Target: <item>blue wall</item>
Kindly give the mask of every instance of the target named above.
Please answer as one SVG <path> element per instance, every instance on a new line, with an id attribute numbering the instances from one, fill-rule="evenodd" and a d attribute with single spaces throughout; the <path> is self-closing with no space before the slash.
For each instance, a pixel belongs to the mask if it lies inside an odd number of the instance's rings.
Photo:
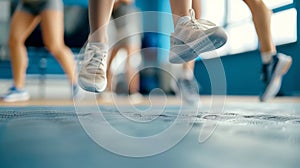
<path id="1" fill-rule="evenodd" d="M 241 94 L 250 95 L 256 95 L 261 92 L 262 84 L 260 80 L 261 66 L 261 60 L 259 50 L 258 50 L 222 57 L 222 63 L 223 63 L 226 76 L 227 84 L 227 93 L 237 95 Z M 278 52 L 284 53 L 293 57 L 293 63 L 288 73 L 284 76 L 283 80 L 282 87 L 279 93 L 281 95 L 285 95 L 300 96 L 300 46 L 299 42 L 300 26 L 299 27 L 300 19 L 299 15 L 300 7 L 300 1 L 294 1 L 297 11 L 297 37 L 298 41 L 294 43 L 278 46 L 277 47 Z M 195 69 L 195 75 L 201 86 L 200 93 L 205 94 L 211 94 L 210 81 L 204 64 L 201 60 L 196 62 Z"/>
<path id="2" fill-rule="evenodd" d="M 260 80 L 261 70 L 261 62 L 260 53 L 258 49 L 253 51 L 232 55 L 226 56 L 221 59 L 224 67 L 227 83 L 227 94 L 236 95 L 259 95 L 263 86 Z M 300 48 L 299 41 L 289 44 L 278 46 L 277 47 L 278 52 L 284 53 L 293 57 L 293 64 L 291 68 L 288 73 L 284 76 L 281 90 L 280 90 L 279 94 L 284 95 L 300 95 L 300 65 L 300 56 Z M 211 88 L 210 84 L 211 82 L 208 76 L 206 69 L 202 60 L 196 61 L 195 70 L 195 75 L 197 79 L 201 86 L 200 94 L 211 94 Z M 169 1 L 168 0 L 160 1 L 160 3 L 157 3 L 158 0 L 153 1 L 157 6 L 156 10 L 171 13 Z M 159 47 L 167 49 L 169 48 L 169 37 L 162 35 L 158 39 Z M 159 31 L 165 31 L 166 28 L 164 24 L 166 18 L 158 18 L 160 23 L 159 26 Z M 158 53 L 158 61 L 161 63 L 166 63 L 168 57 L 166 55 Z M 294 1 L 297 10 L 300 11 L 300 1 Z M 297 27 L 298 35 L 297 39 L 300 39 L 299 35 L 300 30 L 300 26 L 298 24 Z M 297 14 L 297 23 L 300 23 L 299 12 Z M 214 60 L 210 60 L 212 61 L 207 62 L 214 62 Z"/>
<path id="3" fill-rule="evenodd" d="M 262 86 L 260 79 L 261 63 L 260 55 L 258 50 L 222 57 L 222 63 L 223 63 L 227 81 L 227 94 L 237 94 L 256 95 L 260 93 Z M 300 95 L 300 57 L 298 56 L 300 53 L 299 41 L 295 43 L 283 45 L 277 47 L 278 51 L 293 56 L 293 64 L 290 70 L 284 78 L 284 79 L 280 93 L 286 95 Z M 136 0 L 136 4 L 141 11 L 159 11 L 171 13 L 169 2 L 168 0 L 150 0 L 144 1 L 140 0 Z M 201 86 L 201 94 L 210 94 L 210 81 L 202 60 L 196 61 L 195 71 L 195 75 Z M 155 42 L 156 47 L 167 49 L 169 48 L 169 37 L 161 34 L 150 34 L 150 39 Z M 166 19 L 171 19 L 169 18 L 162 18 L 158 17 L 156 22 L 144 20 L 144 27 L 149 25 L 157 27 L 157 31 L 165 31 L 166 28 L 164 24 Z M 0 68 L 1 72 L 5 71 L 8 73 L 0 73 L 1 78 L 11 78 L 10 66 L 8 61 L 0 61 Z M 64 0 L 65 5 L 76 5 L 87 6 L 88 0 Z M 153 57 L 157 56 L 158 63 L 166 63 L 168 56 L 164 53 L 160 53 L 159 51 L 153 55 Z M 51 73 L 63 73 L 59 66 L 55 61 L 51 61 Z M 298 12 L 300 11 L 300 1 L 294 1 Z M 37 66 L 36 69 L 29 69 L 28 72 L 35 73 L 39 71 Z M 297 26 L 298 36 L 297 34 L 299 40 L 300 25 Z M 299 12 L 297 14 L 297 23 L 300 23 Z M 51 58 L 50 54 L 48 58 Z"/>
<path id="4" fill-rule="evenodd" d="M 86 6 L 87 8 L 88 4 L 88 0 L 63 0 L 64 4 L 67 5 L 75 5 Z"/>
<path id="5" fill-rule="evenodd" d="M 259 50 L 249 52 L 226 56 L 221 58 L 224 67 L 227 83 L 227 94 L 232 95 L 237 95 L 241 94 L 246 95 L 255 95 L 260 94 L 261 89 L 263 86 L 260 80 L 261 68 L 261 60 Z M 300 87 L 300 77 L 299 79 L 300 65 L 299 67 L 300 61 L 298 54 L 296 54 L 300 52 L 299 47 L 299 43 L 295 43 L 291 44 L 283 45 L 277 47 L 278 51 L 293 56 L 293 64 L 289 72 L 284 76 L 282 86 L 280 93 L 282 95 L 299 95 Z M 196 62 L 195 69 L 195 75 L 201 86 L 200 94 L 211 94 L 210 80 L 203 62 L 202 60 Z M 213 60 L 208 60 L 206 61 L 209 65 L 209 62 L 213 62 Z"/>

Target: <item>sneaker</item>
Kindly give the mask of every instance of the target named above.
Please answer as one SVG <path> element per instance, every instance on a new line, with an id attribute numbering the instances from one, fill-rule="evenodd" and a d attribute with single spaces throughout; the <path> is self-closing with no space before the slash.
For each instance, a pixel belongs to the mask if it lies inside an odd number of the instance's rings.
<path id="1" fill-rule="evenodd" d="M 264 82 L 265 86 L 263 90 L 263 94 L 260 97 L 260 101 L 264 102 L 270 99 L 274 98 L 279 91 L 281 86 L 282 80 L 282 76 L 286 74 L 290 67 L 292 63 L 292 58 L 289 56 L 279 53 L 275 56 L 274 55 L 272 62 L 268 64 L 264 64 L 262 70 L 262 81 Z"/>
<path id="2" fill-rule="evenodd" d="M 4 102 L 12 102 L 25 101 L 29 100 L 30 96 L 28 92 L 27 91 L 22 89 L 18 89 L 14 86 L 9 89 L 8 93 L 7 93 L 3 96 L 1 97 Z"/>
<path id="3" fill-rule="evenodd" d="M 178 21 L 177 25 L 176 25 L 174 33 L 171 34 L 171 42 L 169 62 L 174 63 L 184 63 L 192 60 L 199 56 L 202 53 L 214 50 L 221 47 L 225 44 L 227 40 L 227 36 L 223 28 L 216 26 L 215 24 L 203 19 L 197 20 L 196 21 L 194 11 L 190 8 L 190 15 L 191 19 L 186 21 Z"/>
<path id="4" fill-rule="evenodd" d="M 78 83 L 81 88 L 85 90 L 90 92 L 94 92 L 98 93 L 104 91 L 106 87 L 107 83 L 106 73 L 107 67 L 107 63 L 108 47 L 106 46 L 101 49 L 98 47 L 94 45 L 90 45 L 88 44 L 86 49 L 85 51 L 85 55 L 84 59 L 81 64 L 81 67 L 79 72 Z"/>
<path id="5" fill-rule="evenodd" d="M 144 98 L 143 95 L 138 92 L 134 92 L 136 93 L 132 93 L 129 95 L 130 101 L 132 104 L 137 104 L 142 102 Z"/>
<path id="6" fill-rule="evenodd" d="M 115 92 L 109 91 L 105 91 L 101 93 L 100 96 L 101 99 L 106 102 L 114 102 L 112 101 L 116 100 L 117 94 Z"/>
<path id="7" fill-rule="evenodd" d="M 194 79 L 181 79 L 179 78 L 177 82 L 177 85 L 173 83 L 172 87 L 175 92 L 177 96 L 181 97 L 182 95 L 182 99 L 187 103 L 193 105 L 199 105 L 200 101 L 199 90 L 199 86 L 196 80 Z"/>

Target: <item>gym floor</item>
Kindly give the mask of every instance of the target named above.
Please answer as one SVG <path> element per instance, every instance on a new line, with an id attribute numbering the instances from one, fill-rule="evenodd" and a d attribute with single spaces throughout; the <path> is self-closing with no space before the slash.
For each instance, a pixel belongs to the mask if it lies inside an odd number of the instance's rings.
<path id="1" fill-rule="evenodd" d="M 224 100 L 223 112 L 211 112 L 212 96 L 201 96 L 202 105 L 198 107 L 181 106 L 181 101 L 174 96 L 166 97 L 162 96 L 150 97 L 145 96 L 143 100 L 133 106 L 126 97 L 119 97 L 113 102 L 105 101 L 100 98 L 95 101 L 72 101 L 70 88 L 67 81 L 63 79 L 55 80 L 48 80 L 43 84 L 34 79 L 28 79 L 27 87 L 32 97 L 30 101 L 18 103 L 8 103 L 0 102 L 0 167 L 120 167 L 150 167 L 170 167 L 175 168 L 187 167 L 191 168 L 206 167 L 234 167 L 297 168 L 300 164 L 300 97 L 279 97 L 267 103 L 259 103 L 257 97 L 237 96 L 216 97 L 217 100 Z M 173 126 L 172 123 L 177 121 L 176 125 L 183 125 L 187 124 L 192 127 L 179 142 L 162 152 L 145 157 L 130 157 L 129 152 L 147 151 L 149 147 L 155 149 L 160 147 L 162 141 L 153 141 L 148 144 L 148 148 L 144 149 L 123 139 L 116 139 L 110 140 L 110 146 L 106 146 L 98 142 L 81 120 L 87 120 L 91 127 L 103 124 L 103 120 L 99 122 L 95 119 L 100 110 L 105 116 L 107 121 L 116 129 L 124 134 L 136 137 L 149 137 Z M 212 123 L 217 125 L 206 141 L 198 141 L 206 123 Z M 109 147 L 126 147 L 127 156 L 120 152 L 110 151 Z M 144 122 L 141 125 L 137 125 L 128 121 L 122 114 Z M 1 80 L 0 88 L 9 88 L 11 81 Z M 109 137 L 112 133 L 108 130 L 101 130 L 100 137 Z M 164 114 L 155 114 L 166 99 L 167 101 L 164 107 Z M 138 113 L 138 109 L 151 109 L 142 114 Z M 150 117 L 156 119 L 145 125 L 144 121 L 148 121 Z M 174 131 L 171 137 L 180 133 L 180 129 Z M 176 115 L 184 120 L 175 121 Z M 96 109 L 89 110 L 89 108 L 97 105 Z M 82 107 L 88 107 L 87 109 L 83 108 L 81 112 L 77 111 Z M 180 111 L 188 112 L 183 114 L 176 114 Z M 137 107 L 133 110 L 132 106 Z"/>

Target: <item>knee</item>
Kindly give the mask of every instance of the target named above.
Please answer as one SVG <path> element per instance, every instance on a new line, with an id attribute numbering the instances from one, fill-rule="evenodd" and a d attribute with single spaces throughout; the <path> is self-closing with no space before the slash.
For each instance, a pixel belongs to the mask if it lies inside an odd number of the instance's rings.
<path id="1" fill-rule="evenodd" d="M 8 42 L 9 49 L 10 48 L 15 48 L 16 46 L 25 45 L 25 39 L 22 37 L 21 37 L 14 35 L 9 35 Z"/>
<path id="2" fill-rule="evenodd" d="M 58 54 L 61 52 L 65 49 L 65 45 L 54 43 L 49 43 L 45 42 L 45 46 L 50 53 L 57 58 L 62 54 Z"/>
<path id="3" fill-rule="evenodd" d="M 244 0 L 244 1 L 247 5 L 248 6 L 251 8 L 251 7 L 256 8 L 265 4 L 264 3 L 262 0 Z"/>
<path id="4" fill-rule="evenodd" d="M 272 13 L 272 11 L 266 7 L 266 6 L 262 0 L 244 0 L 244 1 L 250 9 L 253 17 L 270 17 L 270 16 Z"/>

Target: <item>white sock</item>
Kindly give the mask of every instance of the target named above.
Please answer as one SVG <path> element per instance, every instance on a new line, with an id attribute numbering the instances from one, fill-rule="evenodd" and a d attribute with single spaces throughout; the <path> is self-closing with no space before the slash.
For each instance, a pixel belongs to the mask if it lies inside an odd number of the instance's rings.
<path id="1" fill-rule="evenodd" d="M 266 64 L 270 63 L 273 57 L 274 56 L 278 53 L 275 51 L 271 51 L 269 52 L 262 52 L 261 55 L 262 60 L 263 64 Z"/>

